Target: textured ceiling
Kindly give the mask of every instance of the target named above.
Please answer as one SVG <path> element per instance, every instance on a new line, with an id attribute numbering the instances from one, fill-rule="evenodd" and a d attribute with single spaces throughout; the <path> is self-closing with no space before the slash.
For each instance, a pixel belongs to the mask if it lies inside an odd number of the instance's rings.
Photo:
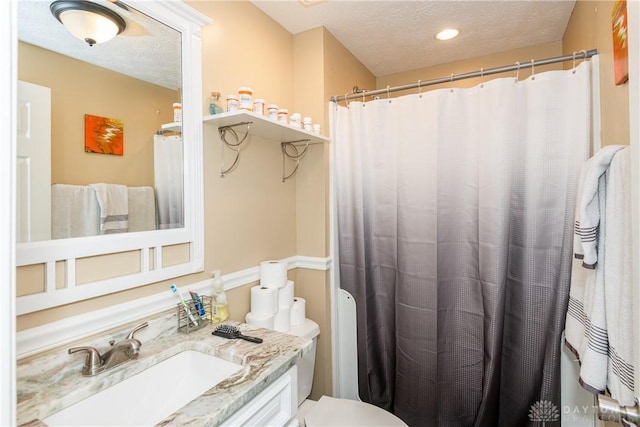
<path id="1" fill-rule="evenodd" d="M 460 1 L 404 0 L 368 1 L 340 0 L 311 1 L 307 7 L 297 0 L 250 0 L 255 5 L 293 34 L 305 31 L 323 25 L 357 58 L 377 77 L 541 43 L 561 40 L 575 3 L 573 0 L 550 1 L 544 0 Z M 436 32 L 449 27 L 460 29 L 460 35 L 455 39 L 443 42 L 434 39 Z"/>
<path id="2" fill-rule="evenodd" d="M 126 10 L 106 0 L 98 0 L 94 1 L 115 11 L 127 22 L 127 27 L 124 32 L 108 42 L 91 47 L 86 43 L 73 36 L 56 19 L 49 10 L 50 0 L 18 0 L 18 39 L 31 44 L 130 76 L 172 89 L 181 88 L 180 57 L 180 33 L 170 27 L 166 26 L 131 8 Z"/>

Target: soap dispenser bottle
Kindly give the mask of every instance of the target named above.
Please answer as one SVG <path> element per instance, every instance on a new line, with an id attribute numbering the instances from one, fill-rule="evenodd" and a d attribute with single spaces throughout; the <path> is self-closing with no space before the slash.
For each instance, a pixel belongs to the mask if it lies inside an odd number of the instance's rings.
<path id="1" fill-rule="evenodd" d="M 209 105 L 209 114 L 212 115 L 219 114 L 224 112 L 224 110 L 219 104 L 220 93 L 218 92 L 211 92 L 211 95 Z"/>
<path id="2" fill-rule="evenodd" d="M 220 276 L 221 270 L 217 270 L 213 271 L 214 277 L 213 282 L 212 305 L 212 323 L 221 323 L 229 317 L 229 310 L 226 295 L 224 289 L 223 282 Z"/>

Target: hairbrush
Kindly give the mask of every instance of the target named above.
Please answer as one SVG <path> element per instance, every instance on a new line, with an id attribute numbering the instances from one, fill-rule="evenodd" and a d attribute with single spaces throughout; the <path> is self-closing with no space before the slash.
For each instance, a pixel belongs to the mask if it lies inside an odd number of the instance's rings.
<path id="1" fill-rule="evenodd" d="M 258 343 L 262 343 L 263 341 L 261 338 L 248 336 L 244 335 L 240 332 L 239 328 L 235 326 L 226 324 L 221 324 L 216 327 L 212 333 L 214 335 L 222 337 L 229 339 L 235 339 L 240 338 L 251 342 Z"/>

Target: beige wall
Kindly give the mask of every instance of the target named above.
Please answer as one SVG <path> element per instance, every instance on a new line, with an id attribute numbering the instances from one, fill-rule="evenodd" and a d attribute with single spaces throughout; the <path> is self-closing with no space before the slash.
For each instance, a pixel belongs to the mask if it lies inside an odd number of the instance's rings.
<path id="1" fill-rule="evenodd" d="M 309 112 L 315 122 L 322 124 L 323 134 L 328 135 L 328 98 L 336 92 L 351 90 L 355 78 L 361 82 L 361 76 L 366 76 L 365 82 L 374 82 L 372 74 L 324 28 L 316 28 L 294 36 L 294 89 L 296 110 Z M 329 145 L 311 147 L 305 156 L 296 177 L 297 225 L 297 250 L 300 255 L 324 257 L 330 255 L 329 190 Z M 311 398 L 316 400 L 323 395 L 332 395 L 331 294 L 330 272 L 299 270 L 296 275 L 296 293 L 307 301 L 307 317 L 318 323 L 321 332 L 318 341 L 316 353 L 316 367 Z"/>
<path id="2" fill-rule="evenodd" d="M 20 42 L 18 54 L 18 75 L 20 80 L 51 88 L 51 107 L 52 183 L 59 183 L 83 185 L 99 182 L 106 182 L 137 186 L 153 186 L 153 134 L 159 129 L 161 124 L 173 121 L 172 103 L 181 101 L 178 92 L 133 78 L 31 45 Z M 84 114 L 121 119 L 124 123 L 124 156 L 118 156 L 84 152 Z"/>
<path id="3" fill-rule="evenodd" d="M 329 249 L 324 239 L 327 232 L 325 221 L 327 209 L 327 178 L 328 164 L 326 156 L 328 149 L 327 144 L 311 146 L 303 159 L 296 175 L 296 223 L 297 233 L 296 244 L 300 255 L 324 257 L 328 255 Z M 328 129 L 323 120 L 326 111 L 322 81 L 324 72 L 323 41 L 323 28 L 317 28 L 294 36 L 294 79 L 295 107 L 296 111 L 305 111 L 316 123 L 320 123 L 325 135 Z M 296 276 L 296 294 L 307 301 L 307 317 L 317 323 L 320 329 L 316 351 L 316 366 L 312 390 L 312 398 L 317 399 L 323 395 L 331 395 L 331 317 L 326 315 L 325 307 L 330 307 L 329 292 L 329 282 L 325 280 L 325 273 L 320 271 L 298 270 Z"/>
<path id="4" fill-rule="evenodd" d="M 568 54 L 585 49 L 597 48 L 600 56 L 600 84 L 601 106 L 601 145 L 622 144 L 629 144 L 629 95 L 628 84 L 616 86 L 614 82 L 613 51 L 611 20 L 611 9 L 614 3 L 613 1 L 586 1 L 578 0 L 575 6 L 563 39 L 563 52 Z M 567 67 L 571 67 L 571 63 L 566 63 Z"/>

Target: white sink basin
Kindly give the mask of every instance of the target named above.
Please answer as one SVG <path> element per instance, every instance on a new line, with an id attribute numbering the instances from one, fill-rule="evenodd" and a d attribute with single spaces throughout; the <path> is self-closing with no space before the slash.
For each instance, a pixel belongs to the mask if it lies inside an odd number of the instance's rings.
<path id="1" fill-rule="evenodd" d="M 241 369 L 241 365 L 196 351 L 189 350 L 177 354 L 129 378 L 56 413 L 44 419 L 43 422 L 51 426 L 143 426 L 156 424 L 231 375 Z M 109 375 L 106 371 L 103 375 Z"/>

